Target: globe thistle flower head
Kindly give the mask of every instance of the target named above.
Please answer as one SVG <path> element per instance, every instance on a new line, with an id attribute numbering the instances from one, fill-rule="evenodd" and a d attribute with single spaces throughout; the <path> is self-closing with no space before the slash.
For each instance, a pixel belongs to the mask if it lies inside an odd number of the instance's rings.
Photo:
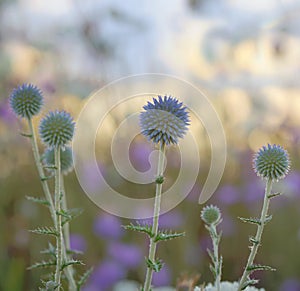
<path id="1" fill-rule="evenodd" d="M 43 98 L 41 90 L 35 86 L 31 84 L 23 84 L 13 90 L 10 96 L 9 103 L 10 101 L 10 106 L 15 114 L 20 117 L 29 119 L 38 114 L 43 104 Z"/>
<path id="2" fill-rule="evenodd" d="M 201 218 L 206 224 L 211 225 L 216 225 L 220 222 L 221 218 L 221 213 L 218 207 L 211 205 L 204 207 L 201 212 Z"/>
<path id="3" fill-rule="evenodd" d="M 39 128 L 39 132 L 42 140 L 47 146 L 52 147 L 63 147 L 72 140 L 74 133 L 75 124 L 70 114 L 64 111 L 50 111 L 48 115 L 41 120 Z"/>
<path id="4" fill-rule="evenodd" d="M 177 144 L 179 138 L 183 138 L 186 133 L 190 121 L 188 112 L 187 107 L 183 105 L 183 103 L 178 101 L 177 99 L 170 96 L 163 96 L 165 97 L 158 96 L 158 98 L 153 98 L 153 103 L 149 102 L 142 108 L 146 111 L 141 112 L 140 117 L 140 123 L 141 129 L 142 134 L 155 143 L 162 143 L 167 145 L 172 144 Z"/>
<path id="5" fill-rule="evenodd" d="M 60 154 L 61 170 L 62 174 L 66 175 L 67 174 L 73 170 L 73 162 L 72 151 L 70 147 L 65 147 L 64 149 L 60 148 Z M 43 156 L 43 160 L 45 165 L 49 167 L 55 166 L 55 159 L 54 152 L 54 148 L 49 148 L 44 152 Z"/>
<path id="6" fill-rule="evenodd" d="M 290 161 L 288 153 L 285 149 L 278 145 L 272 145 L 268 144 L 267 146 L 263 146 L 254 156 L 253 163 L 253 168 L 257 175 L 264 179 L 275 181 L 282 179 L 286 176 L 289 171 L 290 167 Z"/>

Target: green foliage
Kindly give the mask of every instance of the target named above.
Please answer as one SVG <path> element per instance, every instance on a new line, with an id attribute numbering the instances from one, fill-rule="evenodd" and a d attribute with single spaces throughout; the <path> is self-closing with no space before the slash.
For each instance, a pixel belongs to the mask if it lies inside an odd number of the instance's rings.
<path id="1" fill-rule="evenodd" d="M 153 261 L 148 258 L 146 258 L 146 261 L 147 267 L 151 269 L 155 272 L 159 272 L 163 266 L 163 263 L 161 259 L 157 259 L 154 261 Z"/>
<path id="2" fill-rule="evenodd" d="M 250 279 L 250 278 L 243 284 L 242 289 L 243 290 L 244 290 L 249 286 L 257 284 L 259 281 L 260 280 L 254 279 Z"/>
<path id="3" fill-rule="evenodd" d="M 79 208 L 74 208 L 66 210 L 61 210 L 58 212 L 56 213 L 62 216 L 62 225 L 64 225 L 80 215 L 83 211 L 83 209 Z"/>
<path id="4" fill-rule="evenodd" d="M 27 201 L 28 200 L 42 205 L 49 206 L 50 204 L 48 200 L 42 198 L 29 196 L 26 196 Z"/>
<path id="5" fill-rule="evenodd" d="M 62 270 L 67 267 L 71 265 L 84 265 L 82 261 L 78 260 L 70 259 L 70 260 L 63 262 L 62 267 L 61 265 L 61 270 Z"/>
<path id="6" fill-rule="evenodd" d="M 145 233 L 151 238 L 155 237 L 154 236 L 154 234 L 152 232 L 152 226 L 146 224 L 142 225 L 137 222 L 135 226 L 133 223 L 128 224 L 130 225 L 122 226 L 122 227 L 127 230 L 130 230 Z"/>
<path id="7" fill-rule="evenodd" d="M 282 193 L 280 192 L 276 192 L 278 193 L 273 193 L 268 195 L 267 198 L 271 199 L 272 198 L 282 195 Z"/>
<path id="8" fill-rule="evenodd" d="M 53 227 L 40 227 L 38 228 L 37 228 L 33 230 L 29 230 L 30 232 L 38 234 L 49 235 L 57 236 L 59 235 L 55 228 Z"/>
<path id="9" fill-rule="evenodd" d="M 248 267 L 247 266 L 247 270 L 251 272 L 258 271 L 275 271 L 277 270 L 271 267 L 266 265 L 254 264 L 252 265 Z"/>
<path id="10" fill-rule="evenodd" d="M 29 270 L 31 270 L 37 268 L 46 268 L 51 267 L 56 265 L 56 261 L 54 260 L 50 260 L 48 261 L 43 261 L 34 263 L 34 264 L 27 268 Z"/>
<path id="11" fill-rule="evenodd" d="M 77 291 L 80 291 L 81 287 L 84 285 L 91 274 L 93 270 L 93 267 L 91 267 L 91 268 L 84 272 L 83 276 L 82 274 L 77 283 Z"/>
<path id="12" fill-rule="evenodd" d="M 56 250 L 54 246 L 50 243 L 48 243 L 48 248 L 41 251 L 39 252 L 42 254 L 46 254 L 54 257 L 55 259 L 56 257 Z"/>
<path id="13" fill-rule="evenodd" d="M 155 238 L 154 237 L 154 242 L 164 241 L 174 239 L 180 237 L 185 236 L 185 235 L 184 231 L 183 233 L 173 233 L 170 231 L 159 231 Z"/>

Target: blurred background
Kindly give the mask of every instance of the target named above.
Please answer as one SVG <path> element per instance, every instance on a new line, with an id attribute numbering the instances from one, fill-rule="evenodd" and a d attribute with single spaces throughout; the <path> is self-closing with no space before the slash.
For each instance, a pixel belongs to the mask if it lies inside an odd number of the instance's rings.
<path id="1" fill-rule="evenodd" d="M 271 202 L 273 220 L 266 228 L 257 261 L 277 268 L 277 272 L 258 272 L 259 284 L 267 290 L 292 291 L 300 290 L 300 165 L 299 161 L 300 149 L 300 2 L 296 0 L 257 0 L 249 1 L 227 0 L 175 0 L 171 1 L 105 0 L 53 0 L 49 2 L 38 0 L 0 0 L 0 158 L 0 221 L 1 225 L 0 246 L 0 289 L 5 291 L 16 290 L 38 290 L 42 270 L 27 271 L 26 267 L 45 258 L 39 251 L 47 247 L 47 239 L 31 234 L 27 231 L 41 225 L 51 225 L 49 213 L 45 209 L 26 200 L 25 195 L 42 196 L 29 142 L 18 133 L 27 127 L 10 112 L 7 99 L 14 87 L 24 82 L 34 83 L 44 91 L 45 105 L 43 114 L 50 109 L 58 108 L 68 110 L 76 119 L 89 94 L 117 78 L 140 73 L 167 73 L 186 80 L 202 90 L 214 105 L 221 119 L 227 139 L 228 153 L 226 168 L 220 185 L 208 203 L 215 203 L 223 213 L 221 252 L 224 259 L 223 279 L 235 281 L 240 276 L 248 254 L 248 236 L 255 233 L 255 227 L 238 222 L 237 216 L 257 216 L 260 210 L 265 185 L 254 175 L 251 164 L 253 152 L 266 143 L 279 143 L 289 151 L 293 167 L 287 178 L 275 186 L 285 194 Z M 82 270 L 94 265 L 94 271 L 85 287 L 85 291 L 112 290 L 112 286 L 121 280 L 128 279 L 143 282 L 145 271 L 144 256 L 149 245 L 142 234 L 125 232 L 120 226 L 131 222 L 106 213 L 91 202 L 80 187 L 75 174 L 71 173 L 64 179 L 70 207 L 81 207 L 86 211 L 71 224 L 73 248 L 84 252 Z M 186 237 L 159 245 L 158 254 L 166 263 L 162 271 L 154 275 L 154 285 L 159 286 L 176 285 L 180 277 L 202 275 L 198 283 L 212 281 L 206 249 L 211 246 L 207 232 L 199 217 L 202 207 L 197 202 L 210 165 L 210 143 L 200 129 L 198 138 L 204 140 L 201 144 L 201 169 L 196 183 L 187 198 L 173 210 L 161 217 L 161 227 L 186 232 Z M 101 169 L 112 186 L 138 198 L 140 187 L 119 176 L 110 159 L 110 139 L 102 138 L 99 152 Z M 154 148 L 139 135 L 131 144 L 129 156 L 134 167 L 141 172 L 149 168 L 148 156 Z M 174 146 L 168 153 L 167 178 L 175 180 L 181 163 Z M 86 176 L 93 187 L 93 173 L 87 168 Z M 142 190 L 153 194 L 153 183 Z M 111 133 L 118 126 L 117 122 L 110 125 Z"/>

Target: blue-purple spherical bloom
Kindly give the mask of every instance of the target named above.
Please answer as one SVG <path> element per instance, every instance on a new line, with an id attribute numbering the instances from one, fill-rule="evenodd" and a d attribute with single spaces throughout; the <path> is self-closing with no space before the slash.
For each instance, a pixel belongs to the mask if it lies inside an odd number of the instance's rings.
<path id="1" fill-rule="evenodd" d="M 43 104 L 43 98 L 41 90 L 35 86 L 31 84 L 23 84 L 12 91 L 10 98 L 10 106 L 16 115 L 23 118 L 27 118 L 29 119 L 38 114 Z"/>
<path id="2" fill-rule="evenodd" d="M 178 101 L 177 99 L 170 96 L 163 96 L 165 97 L 158 96 L 158 98 L 153 98 L 153 103 L 149 102 L 142 108 L 146 111 L 141 112 L 140 117 L 140 124 L 142 132 L 147 138 L 155 143 L 172 144 L 177 144 L 179 138 L 183 138 L 187 130 L 190 121 L 188 112 L 187 107 L 183 105 L 183 103 Z"/>
<path id="3" fill-rule="evenodd" d="M 272 145 L 268 144 L 267 146 L 263 146 L 254 156 L 253 165 L 254 170 L 258 176 L 268 180 L 276 181 L 285 177 L 289 171 L 290 167 L 290 160 L 287 151 L 278 145 Z"/>
<path id="4" fill-rule="evenodd" d="M 39 131 L 42 140 L 47 146 L 52 147 L 64 147 L 67 143 L 71 141 L 74 134 L 75 123 L 74 123 L 73 119 L 70 114 L 64 111 L 52 111 L 54 112 L 49 112 L 47 116 L 41 120 Z"/>
<path id="5" fill-rule="evenodd" d="M 60 152 L 61 172 L 65 175 L 72 171 L 73 167 L 73 160 L 72 151 L 70 147 L 65 147 L 63 150 L 61 147 Z M 55 164 L 54 148 L 48 148 L 45 152 L 43 156 L 44 158 L 44 163 L 48 166 L 54 166 Z"/>

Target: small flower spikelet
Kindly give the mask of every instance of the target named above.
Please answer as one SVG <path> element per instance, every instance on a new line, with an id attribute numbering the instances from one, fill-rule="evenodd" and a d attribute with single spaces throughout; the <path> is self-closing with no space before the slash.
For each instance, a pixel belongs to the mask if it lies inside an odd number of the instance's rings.
<path id="1" fill-rule="evenodd" d="M 39 89 L 35 86 L 31 84 L 23 84 L 12 91 L 9 102 L 10 102 L 10 106 L 16 115 L 17 115 L 23 118 L 27 118 L 29 119 L 38 114 L 43 104 L 43 98 L 41 90 Z"/>
<path id="2" fill-rule="evenodd" d="M 142 108 L 146 110 L 140 113 L 140 125 L 142 130 L 142 134 L 155 143 L 173 144 L 177 144 L 179 138 L 182 138 L 185 134 L 190 121 L 188 113 L 187 108 L 175 98 L 166 96 L 162 97 L 158 95 L 158 99 L 153 98 L 153 103 L 149 102 Z"/>
<path id="3" fill-rule="evenodd" d="M 52 112 L 49 112 L 46 117 L 42 119 L 39 128 L 39 132 L 42 140 L 47 146 L 52 147 L 61 147 L 65 146 L 68 142 L 72 140 L 75 124 L 70 114 L 64 111 L 56 111 Z"/>
<path id="4" fill-rule="evenodd" d="M 267 146 L 263 146 L 254 156 L 253 165 L 254 170 L 256 174 L 264 179 L 270 179 L 273 181 L 277 181 L 280 179 L 284 178 L 287 174 L 290 168 L 290 160 L 287 151 L 278 145 L 272 145 L 268 144 Z"/>
<path id="5" fill-rule="evenodd" d="M 205 223 L 209 225 L 216 224 L 220 221 L 221 217 L 221 213 L 218 207 L 211 205 L 204 207 L 201 212 L 201 218 Z"/>
<path id="6" fill-rule="evenodd" d="M 64 175 L 68 174 L 73 168 L 73 162 L 72 151 L 70 147 L 65 147 L 64 151 L 61 147 L 60 152 L 61 170 Z M 54 152 L 54 148 L 48 148 L 45 152 L 43 156 L 44 158 L 44 163 L 48 166 L 55 166 L 55 159 Z"/>

